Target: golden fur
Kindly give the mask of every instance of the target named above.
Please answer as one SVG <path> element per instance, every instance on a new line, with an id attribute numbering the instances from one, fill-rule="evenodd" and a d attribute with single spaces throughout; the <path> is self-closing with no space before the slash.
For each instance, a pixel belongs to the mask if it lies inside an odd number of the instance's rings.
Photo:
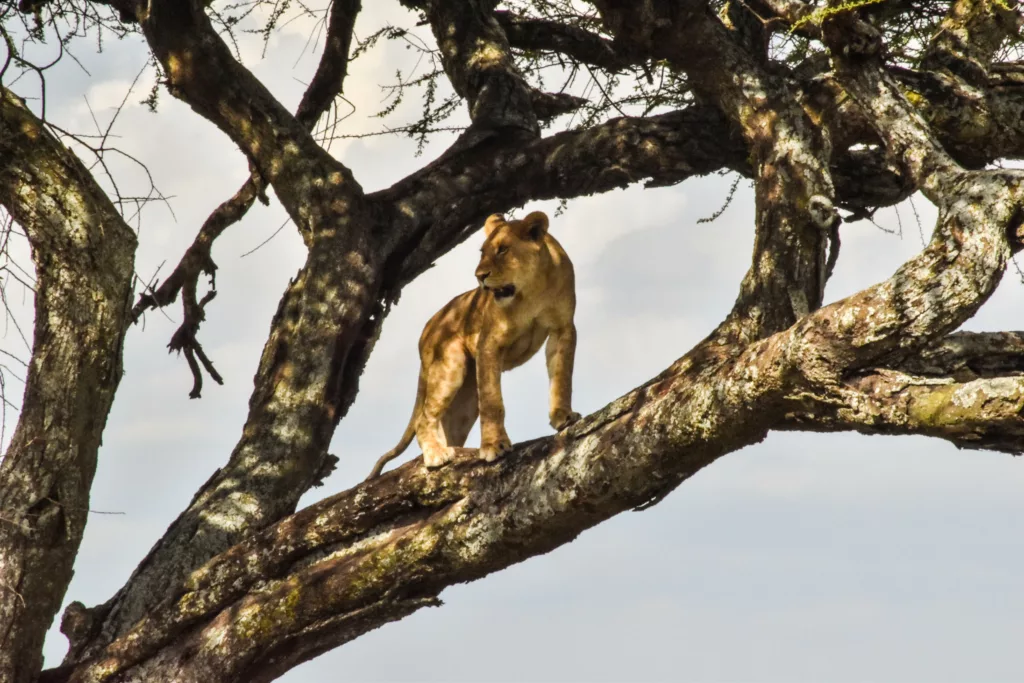
<path id="1" fill-rule="evenodd" d="M 491 462 L 512 447 L 505 429 L 500 373 L 526 363 L 547 340 L 546 355 L 550 386 L 550 425 L 559 431 L 581 417 L 571 409 L 571 386 L 576 340 L 574 267 L 557 240 L 548 233 L 548 217 L 542 212 L 533 212 L 521 220 L 508 221 L 495 213 L 484 224 L 485 239 L 476 273 L 480 287 L 455 297 L 427 322 L 419 342 L 421 366 L 417 396 L 411 420 L 399 444 L 379 459 L 369 477 L 377 476 L 388 461 L 405 451 L 415 434 L 427 468 L 440 467 L 454 458 L 454 447 L 462 447 L 479 414 L 481 421 L 480 458 Z"/>

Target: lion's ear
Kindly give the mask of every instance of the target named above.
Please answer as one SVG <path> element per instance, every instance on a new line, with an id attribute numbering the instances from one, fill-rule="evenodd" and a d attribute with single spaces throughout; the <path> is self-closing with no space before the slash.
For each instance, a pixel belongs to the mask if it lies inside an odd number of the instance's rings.
<path id="1" fill-rule="evenodd" d="M 546 214 L 540 211 L 530 212 L 523 220 L 526 235 L 533 240 L 539 240 L 547 233 L 549 225 L 549 220 Z"/>
<path id="2" fill-rule="evenodd" d="M 493 214 L 486 219 L 483 229 L 485 233 L 485 236 L 489 237 L 496 229 L 506 223 L 504 216 L 497 214 Z"/>

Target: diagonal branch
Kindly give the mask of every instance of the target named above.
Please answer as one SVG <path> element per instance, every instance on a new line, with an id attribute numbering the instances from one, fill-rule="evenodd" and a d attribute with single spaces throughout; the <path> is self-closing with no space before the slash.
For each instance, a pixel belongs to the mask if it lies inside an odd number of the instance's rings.
<path id="1" fill-rule="evenodd" d="M 675 3 L 664 0 L 645 0 L 643 11 L 635 11 L 634 4 L 623 0 L 601 0 L 596 2 L 606 26 L 630 50 L 669 60 L 676 68 L 685 70 L 694 89 L 703 99 L 714 102 L 742 133 L 749 149 L 755 178 L 756 226 L 753 262 L 742 283 L 740 293 L 731 315 L 713 334 L 725 343 L 745 343 L 790 326 L 794 321 L 821 306 L 827 274 L 825 248 L 840 220 L 833 204 L 835 194 L 829 170 L 830 145 L 800 106 L 799 92 L 781 78 L 769 72 L 757 57 L 744 49 L 718 18 L 703 10 L 702 3 Z"/>
<path id="2" fill-rule="evenodd" d="M 396 296 L 402 287 L 432 265 L 438 256 L 469 237 L 489 214 L 515 208 L 530 200 L 593 195 L 649 179 L 654 186 L 668 185 L 724 168 L 747 169 L 744 144 L 733 134 L 727 121 L 712 107 L 694 106 L 683 110 L 646 118 L 620 118 L 583 130 L 567 131 L 526 144 L 486 145 L 446 153 L 441 158 L 390 187 L 367 196 L 370 201 L 388 216 L 394 241 L 386 245 L 391 255 L 385 272 L 385 289 L 390 297 Z M 473 193 L 464 193 L 465 187 L 473 187 Z"/>
<path id="3" fill-rule="evenodd" d="M 895 363 L 952 331 L 974 314 L 999 283 L 1024 216 L 1024 173 L 1017 171 L 965 171 L 949 157 L 885 71 L 878 56 L 882 50 L 875 30 L 846 11 L 827 19 L 823 28 L 841 83 L 864 110 L 871 113 L 876 130 L 891 155 L 906 167 L 908 175 L 938 204 L 939 214 L 932 240 L 920 254 L 903 265 L 888 281 L 867 289 L 822 310 L 822 316 L 812 316 L 793 328 L 792 349 L 795 365 L 813 387 L 834 387 L 853 371 L 868 368 L 886 359 Z"/>
<path id="4" fill-rule="evenodd" d="M 249 594 L 217 614 L 204 612 L 189 624 L 198 641 L 185 638 L 195 658 L 153 640 L 122 641 L 118 646 L 156 648 L 133 654 L 106 649 L 147 616 L 164 619 L 160 600 L 173 597 L 191 570 L 292 511 L 323 463 L 334 425 L 346 409 L 385 309 L 377 301 L 394 295 L 404 280 L 465 235 L 467 223 L 510 204 L 566 187 L 579 194 L 647 178 L 652 169 L 673 178 L 699 171 L 709 147 L 721 152 L 723 142 L 703 138 L 682 143 L 680 129 L 658 127 L 667 121 L 621 120 L 594 131 L 534 141 L 529 146 L 492 137 L 483 143 L 451 151 L 422 172 L 365 202 L 345 194 L 346 178 L 320 196 L 313 192 L 313 212 L 330 205 L 337 213 L 310 216 L 321 220 L 305 234 L 312 244 L 308 262 L 284 295 L 256 379 L 247 427 L 229 462 L 202 490 L 129 582 L 128 587 L 100 612 L 100 634 L 68 662 L 113 656 L 115 667 L 155 666 L 159 657 L 194 662 L 184 674 L 207 681 L 226 668 L 243 677 L 267 662 L 261 655 L 290 657 L 287 644 L 253 626 L 254 614 L 279 615 L 287 638 L 293 625 L 325 645 L 352 634 L 354 622 L 370 627 L 396 614 L 388 605 L 428 604 L 436 585 L 416 583 L 424 570 L 443 584 L 477 576 L 495 567 L 487 548 L 523 548 L 520 555 L 543 551 L 544 530 L 564 534 L 598 521 L 593 505 L 573 508 L 565 520 L 545 514 L 536 520 L 539 546 L 515 535 L 530 519 L 500 517 L 501 505 L 481 520 L 487 530 L 483 556 L 446 574 L 448 565 L 436 564 L 430 524 L 404 517 L 393 524 L 380 524 L 385 538 L 364 534 L 353 540 L 355 556 L 335 557 L 340 564 L 319 565 L 313 558 L 294 569 L 320 568 L 298 580 L 274 585 L 269 593 Z M 891 339 L 876 344 L 879 323 L 936 336 L 949 331 L 920 307 L 934 293 L 957 297 L 957 315 L 980 302 L 996 281 L 1006 254 L 990 226 L 962 235 L 952 229 L 909 272 L 852 303 L 865 306 L 860 318 L 833 315 L 851 309 L 822 309 L 803 318 L 797 327 L 808 335 L 786 331 L 749 351 L 704 344 L 665 376 L 632 394 L 595 423 L 594 432 L 572 432 L 572 456 L 604 466 L 580 485 L 581 501 L 601 504 L 602 515 L 661 496 L 689 474 L 734 447 L 761 439 L 771 424 L 786 383 L 809 376 L 816 359 L 847 361 L 834 366 L 824 363 L 833 375 L 898 349 Z M 203 644 L 224 634 L 240 639 L 242 659 L 219 660 Z M 309 585 L 334 595 L 311 594 L 310 611 L 297 620 L 288 615 L 288 597 Z M 563 453 L 558 439 L 543 442 L 549 459 L 542 474 L 557 470 Z M 582 177 L 564 177 L 564 171 L 603 160 Z M 537 481 L 514 480 L 502 490 L 519 491 Z M 601 473 L 614 470 L 622 479 L 609 489 Z M 290 170 L 274 185 L 280 195 L 292 180 Z M 630 441 L 619 428 L 624 425 L 648 441 Z M 332 583 L 333 570 L 359 581 Z M 622 156 L 637 165 L 607 165 Z M 676 156 L 660 159 L 662 149 L 676 149 Z M 820 282 L 801 270 L 799 282 Z M 729 95 L 729 102 L 742 103 L 744 93 Z M 680 422 L 665 421 L 667 415 L 689 416 Z M 403 577 L 411 582 L 408 593 L 401 592 Z M 801 354 L 801 343 L 820 344 Z M 446 522 L 447 507 L 433 513 Z M 438 562 L 459 560 L 442 552 Z M 992 220 L 1008 219 L 999 207 Z M 346 593 L 342 585 L 370 592 Z M 458 535 L 465 527 L 441 527 Z M 579 150 L 569 142 L 590 141 Z M 635 140 L 651 141 L 635 151 Z M 342 628 L 336 618 L 353 617 Z M 412 559 L 414 562 L 388 562 L 389 559 Z M 605 156 L 587 157 L 593 149 Z"/>
<path id="5" fill-rule="evenodd" d="M 151 49 L 163 67 L 169 91 L 227 134 L 271 186 L 309 245 L 315 232 L 324 228 L 334 219 L 330 208 L 338 205 L 329 199 L 344 194 L 355 199 L 362 196 L 362 190 L 349 171 L 316 143 L 306 126 L 284 108 L 252 73 L 233 58 L 228 48 L 217 34 L 199 1 L 156 0 L 134 5 L 133 12 Z"/>
<path id="6" fill-rule="evenodd" d="M 789 397 L 787 415 L 781 429 L 824 432 L 853 431 L 865 434 L 918 434 L 944 439 L 961 448 L 994 450 L 1018 455 L 1024 453 L 1024 332 L 979 333 L 962 332 L 953 334 L 888 368 L 873 368 L 854 375 L 824 391 L 813 389 L 799 391 Z"/>
<path id="7" fill-rule="evenodd" d="M 361 8 L 361 0 L 332 0 L 329 12 L 324 49 L 313 77 L 298 106 L 295 116 L 298 122 L 308 130 L 312 130 L 316 123 L 336 99 L 344 90 L 344 84 L 348 73 L 349 57 L 355 22 Z"/>
<path id="8" fill-rule="evenodd" d="M 427 0 L 423 5 L 439 48 L 445 71 L 457 94 L 467 100 L 471 120 L 475 126 L 485 128 L 511 128 L 534 138 L 539 135 L 538 121 L 532 105 L 532 90 L 515 65 L 507 39 L 493 13 L 493 3 L 482 0 Z"/>
<path id="9" fill-rule="evenodd" d="M 199 278 L 208 275 L 215 292 L 215 275 L 217 267 L 212 257 L 213 243 L 226 229 L 240 221 L 258 198 L 266 204 L 265 184 L 259 172 L 253 169 L 246 181 L 233 196 L 219 205 L 207 219 L 171 275 L 156 289 L 142 294 L 131 312 L 135 322 L 147 310 L 162 307 L 174 302 L 182 288 L 191 293 L 188 301 L 183 302 L 184 320 L 172 337 L 171 350 L 185 350 L 195 382 L 189 397 L 198 398 L 202 385 L 202 374 L 193 357 L 198 354 L 201 358 L 205 357 L 196 338 L 203 316 L 203 308 L 194 300 Z M 301 100 L 296 112 L 296 119 L 307 131 L 311 131 L 317 122 L 343 90 L 355 20 L 360 9 L 360 0 L 337 0 L 331 4 L 324 50 L 315 73 Z M 204 366 L 215 381 L 222 383 L 211 364 L 205 361 Z"/>
<path id="10" fill-rule="evenodd" d="M 264 671 L 280 671 L 434 602 L 444 587 L 477 578 L 570 541 L 582 531 L 617 513 L 656 501 L 716 458 L 762 439 L 769 429 L 792 427 L 793 398 L 806 385 L 797 371 L 807 368 L 805 354 L 846 354 L 851 369 L 860 359 L 847 350 L 877 360 L 887 349 L 865 338 L 890 314 L 912 334 L 934 306 L 931 300 L 959 296 L 969 277 L 991 277 L 967 264 L 977 253 L 955 236 L 934 246 L 965 271 L 949 277 L 907 277 L 921 266 L 921 256 L 888 280 L 856 296 L 877 308 L 857 319 L 850 299 L 812 312 L 794 327 L 753 344 L 734 355 L 723 355 L 715 340 L 704 341 L 666 372 L 558 435 L 519 445 L 497 465 L 483 464 L 470 452 L 452 466 L 429 472 L 416 461 L 314 505 L 250 538 L 210 561 L 173 590 L 163 608 L 139 620 L 131 631 L 79 667 L 54 672 L 49 681 L 102 681 L 111 678 L 147 678 L 174 662 L 178 680 L 264 680 Z M 813 336 L 814 347 L 800 346 L 800 341 L 833 324 L 850 336 Z M 300 633 L 307 647 L 295 647 Z"/>
<path id="11" fill-rule="evenodd" d="M 484 464 L 470 451 L 457 463 L 437 471 L 424 470 L 419 460 L 316 504 L 239 544 L 194 573 L 158 612 L 140 621 L 131 632 L 77 668 L 54 672 L 47 680 L 98 681 L 123 678 L 146 679 L 169 661 L 179 662 L 174 680 L 263 680 L 265 666 L 277 671 L 302 662 L 311 652 L 293 646 L 298 633 L 315 652 L 327 650 L 428 604 L 448 585 L 475 579 L 568 542 L 584 530 L 613 515 L 660 497 L 721 455 L 763 438 L 776 384 L 754 380 L 777 372 L 761 359 L 775 356 L 764 347 L 724 362 L 707 362 L 706 344 L 690 353 L 693 363 L 675 376 L 634 390 L 560 435 L 519 445 L 498 465 Z"/>
<path id="12" fill-rule="evenodd" d="M 880 57 L 882 50 L 881 36 L 875 28 L 858 18 L 851 12 L 841 12 L 828 17 L 823 28 L 827 43 L 831 50 L 839 81 L 865 112 L 879 136 L 885 142 L 889 155 L 901 160 L 911 177 L 926 196 L 938 205 L 943 199 L 943 184 L 958 178 L 962 170 L 950 157 L 933 135 L 921 117 L 907 101 L 897 84 L 886 72 Z"/>
<path id="13" fill-rule="evenodd" d="M 309 246 L 306 263 L 286 289 L 272 324 L 256 375 L 246 423 L 228 462 L 215 472 L 138 567 L 124 587 L 105 604 L 84 613 L 66 661 L 73 662 L 106 645 L 164 597 L 165 591 L 184 575 L 244 536 L 291 513 L 300 496 L 320 479 L 333 458 L 326 452 L 336 424 L 347 410 L 358 387 L 358 379 L 381 326 L 382 308 L 378 302 L 382 256 L 373 237 L 374 222 L 352 173 L 317 145 L 302 122 L 291 116 L 248 71 L 235 61 L 208 21 L 199 2 L 156 1 L 133 8 L 149 44 L 165 69 L 171 91 L 229 134 L 273 188 Z"/>

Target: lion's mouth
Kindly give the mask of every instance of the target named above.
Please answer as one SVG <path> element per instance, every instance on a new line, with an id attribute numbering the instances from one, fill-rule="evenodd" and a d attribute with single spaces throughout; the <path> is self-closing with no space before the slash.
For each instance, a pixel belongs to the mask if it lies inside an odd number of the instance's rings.
<path id="1" fill-rule="evenodd" d="M 487 288 L 493 293 L 495 300 L 503 300 L 508 299 L 514 296 L 516 289 L 514 285 L 509 284 L 496 288 Z"/>

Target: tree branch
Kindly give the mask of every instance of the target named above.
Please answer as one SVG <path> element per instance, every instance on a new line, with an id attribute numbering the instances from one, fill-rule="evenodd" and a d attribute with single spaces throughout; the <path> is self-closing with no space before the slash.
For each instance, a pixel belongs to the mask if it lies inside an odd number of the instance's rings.
<path id="1" fill-rule="evenodd" d="M 136 5 L 134 11 L 148 43 L 165 71 L 169 91 L 227 134 L 250 160 L 271 186 L 308 244 L 316 230 L 325 228 L 333 219 L 332 199 L 340 194 L 359 199 L 363 191 L 349 171 L 316 143 L 305 126 L 289 113 L 251 73 L 234 59 L 205 14 L 201 0 L 155 0 Z"/>
<path id="2" fill-rule="evenodd" d="M 1006 38 L 1019 33 L 1024 27 L 1024 13 L 1001 0 L 954 0 L 951 4 L 947 15 L 934 35 L 922 59 L 921 68 L 926 70 L 945 69 L 968 82 L 977 86 L 988 85 L 989 64 Z"/>
<path id="3" fill-rule="evenodd" d="M 178 662 L 173 680 L 248 680 L 273 661 L 275 667 L 300 663 L 309 653 L 293 649 L 295 635 L 313 640 L 315 652 L 335 646 L 431 602 L 445 586 L 474 579 L 561 545 L 600 521 L 663 495 L 721 455 L 763 438 L 776 384 L 754 380 L 778 371 L 761 360 L 774 355 L 761 348 L 730 360 L 714 360 L 718 352 L 705 343 L 689 354 L 691 361 L 683 371 L 635 390 L 557 436 L 521 444 L 497 465 L 484 464 L 467 448 L 455 464 L 430 472 L 417 460 L 314 505 L 239 544 L 192 575 L 160 612 L 139 622 L 132 631 L 77 669 L 58 672 L 44 680 L 102 681 L 125 676 L 144 679 L 172 660 Z"/>
<path id="4" fill-rule="evenodd" d="M 190 571 L 234 543 L 249 530 L 258 529 L 292 512 L 300 496 L 318 480 L 328 457 L 327 448 L 336 425 L 352 401 L 362 369 L 383 320 L 378 298 L 383 258 L 371 233 L 374 225 L 360 188 L 347 169 L 318 146 L 301 122 L 287 113 L 252 75 L 233 59 L 196 2 L 182 3 L 160 0 L 135 10 L 152 49 L 163 64 L 172 91 L 227 132 L 251 159 L 275 190 L 309 247 L 306 263 L 283 294 L 254 382 L 255 386 L 242 435 L 227 464 L 217 470 L 138 567 L 124 587 L 105 604 L 87 612 L 90 625 L 80 642 L 73 643 L 65 661 L 71 664 L 108 644 L 165 596 L 166 591 Z M 337 63 L 313 78 L 319 94 L 341 84 Z M 305 98 L 309 126 L 323 102 L 318 96 Z M 342 25 L 351 24 L 358 3 L 339 3 L 337 10 L 348 12 Z M 334 50 L 343 48 L 343 40 L 330 42 Z"/>
<path id="5" fill-rule="evenodd" d="M 717 457 L 762 439 L 770 428 L 790 428 L 793 399 L 805 384 L 807 359 L 843 355 L 853 368 L 860 358 L 877 360 L 892 348 L 864 337 L 900 324 L 913 334 L 929 316 L 934 299 L 962 297 L 969 276 L 990 280 L 992 275 L 966 268 L 977 251 L 957 236 L 940 240 L 890 279 L 856 296 L 811 313 L 795 326 L 736 352 L 707 339 L 666 372 L 556 436 L 519 445 L 497 465 L 484 464 L 465 449 L 457 463 L 433 472 L 422 468 L 419 459 L 315 505 L 246 540 L 213 560 L 176 588 L 163 608 L 138 622 L 130 632 L 78 668 L 55 672 L 52 680 L 103 681 L 111 677 L 165 675 L 174 661 L 175 681 L 259 678 L 268 664 L 275 672 L 431 603 L 446 585 L 472 580 L 572 540 L 579 532 L 617 513 L 659 499 Z M 922 264 L 943 249 L 952 265 L 941 277 L 921 272 Z M 296 649 L 299 634 L 311 644 L 309 649 Z M 832 337 L 820 333 L 831 326 L 839 329 Z M 885 316 L 902 316 L 891 324 Z"/>
<path id="6" fill-rule="evenodd" d="M 183 304 L 184 320 L 172 337 L 171 350 L 185 350 L 187 357 L 202 350 L 196 339 L 203 311 L 194 300 L 199 278 L 204 274 L 209 276 L 213 288 L 217 268 L 211 254 L 214 241 L 228 228 L 241 220 L 258 197 L 266 205 L 265 182 L 257 170 L 251 169 L 250 176 L 233 196 L 219 205 L 207 219 L 175 269 L 155 291 L 142 293 L 131 313 L 134 322 L 146 311 L 173 303 L 184 286 L 191 294 L 191 301 Z M 360 9 L 360 0 L 337 0 L 331 4 L 327 27 L 325 46 L 316 71 L 297 108 L 296 119 L 307 131 L 312 131 L 317 122 L 343 90 L 355 20 Z M 202 385 L 202 374 L 195 362 L 190 360 L 194 383 L 190 397 L 197 398 Z M 215 371 L 209 374 L 221 384 Z"/>
<path id="7" fill-rule="evenodd" d="M 515 65 L 506 36 L 493 15 L 493 4 L 482 0 L 427 0 L 423 5 L 439 47 L 445 70 L 457 94 L 467 100 L 471 120 L 476 127 L 485 129 L 506 128 L 517 130 L 529 137 L 539 136 L 539 128 L 532 104 L 532 90 Z"/>
<path id="8" fill-rule="evenodd" d="M 916 375 L 951 377 L 958 381 L 1014 375 L 1024 372 L 1024 332 L 959 332 L 948 336 L 910 356 L 903 359 L 893 369 Z"/>
<path id="9" fill-rule="evenodd" d="M 778 82 L 739 59 L 740 74 L 754 76 L 750 86 L 705 87 L 754 144 L 757 178 L 789 192 L 777 174 L 813 169 L 794 196 L 808 199 L 801 213 L 769 195 L 759 227 L 782 225 L 794 242 L 764 240 L 781 254 L 778 274 L 752 268 L 753 277 L 813 288 L 800 307 L 790 291 L 779 303 L 785 315 L 751 322 L 754 329 L 769 330 L 802 316 L 793 328 L 746 348 L 705 343 L 665 374 L 562 436 L 519 448 L 524 457 L 492 468 L 474 464 L 423 477 L 445 503 L 428 510 L 408 506 L 407 467 L 394 479 L 402 513 L 367 517 L 375 526 L 325 546 L 317 526 L 304 536 L 324 554 L 288 555 L 288 541 L 278 538 L 283 563 L 259 589 L 253 573 L 221 587 L 226 593 L 181 594 L 188 572 L 290 512 L 320 470 L 335 422 L 344 414 L 387 305 L 403 284 L 467 234 L 467 227 L 489 213 L 539 197 L 588 193 L 651 177 L 681 179 L 741 152 L 734 167 L 746 169 L 747 147 L 727 134 L 714 141 L 703 128 L 692 140 L 684 139 L 691 117 L 723 120 L 703 107 L 652 120 L 624 119 L 590 130 L 524 143 L 523 128 L 480 111 L 473 124 L 504 126 L 462 139 L 438 161 L 390 189 L 364 199 L 344 174 L 333 179 L 330 163 L 287 149 L 273 182 L 294 206 L 309 198 L 304 229 L 310 257 L 283 298 L 261 362 L 244 434 L 225 469 L 215 474 L 102 616 L 101 632 L 83 652 L 89 676 L 131 671 L 144 675 L 182 664 L 182 678 L 256 677 L 428 603 L 445 584 L 470 579 L 558 544 L 610 514 L 656 499 L 720 454 L 760 439 L 779 418 L 779 408 L 794 388 L 820 388 L 943 335 L 977 308 L 999 280 L 1008 250 L 1005 233 L 1014 220 L 1020 189 L 1010 172 L 977 187 L 992 192 L 984 220 L 967 216 L 969 196 L 945 208 L 931 247 L 887 282 L 829 308 L 811 310 L 820 293 L 823 235 L 799 232 L 817 222 L 808 186 L 828 180 L 825 148 L 803 131 L 794 91 L 784 89 L 779 121 L 768 118 Z M 514 119 L 525 116 L 513 74 L 500 72 L 508 57 L 479 3 L 467 23 L 445 24 L 440 1 L 433 28 L 449 45 L 450 66 L 474 107 L 494 84 L 509 86 Z M 183 66 L 175 87 L 226 121 L 247 110 L 269 117 L 254 128 L 273 133 L 278 109 L 259 100 L 243 103 L 236 88 L 220 102 L 209 99 L 204 80 Z M 217 66 L 219 48 L 192 45 L 187 34 L 208 35 L 197 19 L 172 17 L 186 28 L 185 35 L 159 38 L 167 63 L 187 58 Z M 693 36 L 717 23 L 680 27 L 705 5 L 644 0 L 640 14 L 668 7 L 669 28 Z M 656 24 L 624 27 L 620 45 L 647 31 L 654 42 L 664 28 Z M 498 50 L 479 63 L 466 41 L 472 35 Z M 282 138 L 268 138 L 267 148 L 287 148 L 294 138 L 290 121 L 283 119 Z M 709 57 L 686 53 L 687 67 L 698 73 L 707 59 L 730 54 L 726 46 Z M 229 642 L 239 656 L 225 657 L 212 648 Z M 465 477 L 482 483 L 463 486 L 450 477 Z M 154 34 L 166 17 L 147 20 Z M 758 120 L 772 127 L 776 137 L 758 129 Z M 300 634 L 312 649 L 296 646 Z M 592 171 L 572 175 L 587 163 Z"/>
<path id="10" fill-rule="evenodd" d="M 487 215 L 517 207 L 530 200 L 585 196 L 624 187 L 650 177 L 652 185 L 667 185 L 727 167 L 746 168 L 746 152 L 741 140 L 733 135 L 728 124 L 714 108 L 698 106 L 654 117 L 615 119 L 589 129 L 563 132 L 525 145 L 511 141 L 501 144 L 498 139 L 447 154 L 387 189 L 368 195 L 368 200 L 389 216 L 395 241 L 386 245 L 391 255 L 385 274 L 385 288 L 392 297 L 406 284 L 433 264 L 436 258 L 471 235 Z M 472 194 L 462 191 L 472 186 Z"/>
<path id="11" fill-rule="evenodd" d="M 961 448 L 994 450 L 1019 455 L 1024 452 L 1024 381 L 1021 377 L 995 377 L 958 382 L 950 378 L 928 378 L 887 370 L 879 370 L 869 374 L 852 378 L 825 394 L 804 393 L 793 396 L 793 406 L 785 428 L 820 432 L 853 431 L 865 434 L 914 434 L 941 438 Z"/>
<path id="12" fill-rule="evenodd" d="M 552 52 L 564 55 L 576 61 L 594 66 L 612 72 L 620 72 L 643 63 L 636 55 L 621 54 L 613 42 L 580 27 L 556 21 L 519 16 L 508 11 L 500 10 L 493 14 L 506 35 L 511 46 L 519 50 Z"/>
<path id="13" fill-rule="evenodd" d="M 770 73 L 749 51 L 742 49 L 719 19 L 701 10 L 700 3 L 671 3 L 660 0 L 645 0 L 643 11 L 635 12 L 632 4 L 621 0 L 601 0 L 595 3 L 616 40 L 635 52 L 649 50 L 652 57 L 668 59 L 676 68 L 685 70 L 696 93 L 716 104 L 743 134 L 754 166 L 756 215 L 755 247 L 752 265 L 741 285 L 740 293 L 731 315 L 713 334 L 726 343 L 750 341 L 790 326 L 796 320 L 821 305 L 826 277 L 825 244 L 839 220 L 834 204 L 834 190 L 829 170 L 830 146 L 800 106 L 799 93 L 784 80 Z"/>

